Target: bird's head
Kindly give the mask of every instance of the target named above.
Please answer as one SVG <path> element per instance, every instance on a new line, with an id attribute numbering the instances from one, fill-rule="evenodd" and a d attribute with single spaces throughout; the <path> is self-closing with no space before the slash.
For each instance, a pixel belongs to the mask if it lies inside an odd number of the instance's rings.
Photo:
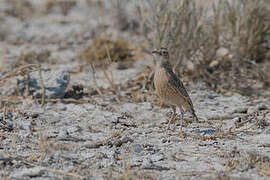
<path id="1" fill-rule="evenodd" d="M 157 62 L 157 64 L 161 64 L 167 61 L 169 61 L 169 52 L 167 48 L 163 47 L 159 48 L 161 49 L 156 49 L 152 51 L 153 56 L 154 55 Z"/>

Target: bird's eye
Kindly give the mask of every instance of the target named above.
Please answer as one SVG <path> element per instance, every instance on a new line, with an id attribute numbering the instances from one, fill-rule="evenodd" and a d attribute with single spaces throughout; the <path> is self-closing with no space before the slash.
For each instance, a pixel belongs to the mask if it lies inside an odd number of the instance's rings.
<path id="1" fill-rule="evenodd" d="M 162 53 L 161 51 L 162 55 L 167 55 L 167 51 L 162 51 Z"/>

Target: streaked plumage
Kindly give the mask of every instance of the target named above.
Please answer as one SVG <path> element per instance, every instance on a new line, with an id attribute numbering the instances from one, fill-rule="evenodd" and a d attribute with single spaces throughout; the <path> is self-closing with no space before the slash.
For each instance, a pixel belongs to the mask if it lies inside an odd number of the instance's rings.
<path id="1" fill-rule="evenodd" d="M 155 50 L 151 53 L 158 55 L 156 57 L 157 62 L 157 66 L 155 72 L 154 78 L 154 82 L 157 93 L 163 102 L 169 104 L 172 108 L 174 113 L 172 118 L 169 123 L 169 125 L 171 121 L 174 117 L 175 119 L 176 111 L 176 106 L 180 109 L 182 117 L 183 117 L 184 112 L 183 108 L 191 113 L 196 121 L 198 121 L 192 102 L 182 82 L 175 74 L 172 70 L 171 63 L 170 65 L 169 58 L 169 54 L 167 49 L 165 48 L 160 48 L 162 49 Z"/>

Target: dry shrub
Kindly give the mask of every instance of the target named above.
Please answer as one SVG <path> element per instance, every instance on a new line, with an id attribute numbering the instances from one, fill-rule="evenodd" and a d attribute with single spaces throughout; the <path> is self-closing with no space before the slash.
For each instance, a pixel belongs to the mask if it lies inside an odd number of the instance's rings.
<path id="1" fill-rule="evenodd" d="M 22 52 L 19 57 L 17 61 L 13 64 L 13 67 L 18 67 L 22 65 L 29 64 L 34 64 L 47 63 L 52 61 L 49 59 L 51 55 L 51 52 L 48 50 L 42 50 L 44 51 L 36 52 L 32 51 L 28 53 L 25 54 Z"/>
<path id="2" fill-rule="evenodd" d="M 11 29 L 9 28 L 11 28 L 10 25 L 9 26 L 7 19 L 2 16 L 0 16 L 0 24 L 1 22 L 0 31 L 0 41 L 5 41 L 10 34 Z M 6 51 L 3 47 L 1 51 L 0 50 L 1 56 L 6 53 Z M 1 70 L 1 66 L 0 64 L 0 68 Z"/>
<path id="3" fill-rule="evenodd" d="M 228 160 L 226 164 L 227 170 L 228 172 L 235 171 L 239 171 L 243 172 L 247 171 L 251 169 L 254 169 L 264 176 L 269 176 L 270 174 L 268 170 L 270 160 L 269 156 L 266 156 L 262 154 L 260 154 L 256 152 L 246 151 L 238 150 L 237 155 L 235 156 L 229 155 L 232 157 L 227 157 Z M 235 150 L 235 149 L 230 152 L 227 152 L 233 154 Z"/>
<path id="4" fill-rule="evenodd" d="M 115 1 L 109 1 L 112 7 L 113 13 L 112 19 L 114 23 L 113 23 L 115 28 L 116 28 L 120 31 L 131 31 L 135 32 L 138 30 L 139 24 L 137 20 L 129 10 L 129 8 L 127 7 L 129 0 L 117 0 Z"/>
<path id="5" fill-rule="evenodd" d="M 266 57 L 269 50 L 269 44 L 270 26 L 270 17 L 269 15 L 270 11 L 266 9 L 263 1 L 253 0 L 244 1 L 244 0 L 238 1 L 232 1 L 232 3 L 228 3 L 227 1 L 221 1 L 219 5 L 220 5 L 223 10 L 222 13 L 222 25 L 226 33 L 224 36 L 224 41 L 223 46 L 229 49 L 236 61 L 250 60 L 259 63 L 265 60 L 270 57 Z"/>
<path id="6" fill-rule="evenodd" d="M 265 3 L 268 8 L 270 8 L 270 0 L 264 0 Z"/>
<path id="7" fill-rule="evenodd" d="M 155 88 L 153 83 L 154 73 L 151 67 L 147 66 L 146 67 L 135 79 L 132 79 L 126 82 L 126 83 L 120 88 L 126 92 L 125 96 L 125 100 L 135 102 L 150 102 L 156 105 L 163 107 L 167 107 L 167 105 L 162 102 L 160 98 L 158 98 L 157 93 L 156 95 L 154 87 Z"/>
<path id="8" fill-rule="evenodd" d="M 123 63 L 128 67 L 132 65 L 135 59 L 136 60 L 137 59 L 133 52 L 134 50 L 135 52 L 136 48 L 126 41 L 125 41 L 118 39 L 117 40 L 113 40 L 107 37 L 99 37 L 95 39 L 94 39 L 90 46 L 83 50 L 80 55 L 80 59 L 86 61 L 92 61 L 94 65 L 98 67 L 102 67 L 107 64 L 111 60 L 112 62 L 116 62 Z M 105 61 L 108 60 L 109 58 L 109 61 Z"/>
<path id="9" fill-rule="evenodd" d="M 83 85 L 79 84 L 75 84 L 68 86 L 68 87 L 66 91 L 64 99 L 65 98 L 70 98 L 79 99 L 83 97 L 84 93 L 84 89 Z"/>
<path id="10" fill-rule="evenodd" d="M 191 61 L 196 64 L 194 57 L 201 56 L 205 54 L 209 56 L 213 54 L 217 48 L 216 47 L 218 36 L 212 32 L 212 26 L 205 21 L 204 16 L 205 13 L 203 8 L 196 6 L 195 0 L 175 0 L 171 1 L 165 0 L 156 0 L 158 1 L 148 0 L 144 6 L 139 6 L 138 11 L 141 19 L 143 34 L 146 38 L 150 47 L 150 49 L 162 46 L 166 46 L 170 49 L 171 59 L 175 70 L 182 73 L 185 68 L 184 65 L 187 65 L 187 61 Z"/>
<path id="11" fill-rule="evenodd" d="M 270 55 L 270 10 L 266 8 L 264 1 L 256 0 L 247 0 L 231 1 L 221 0 L 214 3 L 212 8 L 197 6 L 195 0 L 149 0 L 141 2 L 138 9 L 142 32 L 149 45 L 144 49 L 151 49 L 162 46 L 167 46 L 170 50 L 172 64 L 176 73 L 188 75 L 191 79 L 196 78 L 203 78 L 209 85 L 217 90 L 228 89 L 238 90 L 242 93 L 245 93 L 247 89 L 251 89 L 250 93 L 254 93 L 252 89 L 254 84 L 260 86 L 253 82 L 262 82 L 265 84 L 269 84 L 268 74 L 265 74 L 263 68 L 265 63 L 269 63 Z"/>
<path id="12" fill-rule="evenodd" d="M 131 80 L 127 82 L 123 88 L 124 90 L 128 92 L 127 96 L 129 95 L 128 99 L 131 99 L 133 103 L 134 102 L 153 102 L 154 104 L 158 104 L 158 99 L 156 95 L 153 92 L 154 87 L 153 86 L 153 73 L 151 76 L 152 71 L 150 67 L 148 67 L 142 72 L 140 74 L 136 79 Z"/>
<path id="13" fill-rule="evenodd" d="M 76 6 L 77 2 L 74 0 L 66 0 L 60 1 L 50 0 L 46 3 L 45 8 L 45 13 L 49 14 L 50 13 L 56 10 L 56 11 L 60 11 L 61 14 L 66 15 L 68 14 L 71 9 L 75 6 Z"/>
<path id="14" fill-rule="evenodd" d="M 260 66 L 262 66 L 262 76 L 263 80 L 265 83 L 264 82 L 265 87 L 269 87 L 270 83 L 270 70 L 269 72 L 270 68 L 270 61 L 269 61 L 265 63 L 264 63 Z"/>
<path id="15" fill-rule="evenodd" d="M 5 10 L 5 13 L 8 15 L 19 18 L 22 20 L 26 20 L 24 19 L 30 16 L 33 15 L 33 14 L 35 10 L 31 2 L 27 0 L 22 0 L 24 1 L 18 0 L 8 0 L 7 3 L 10 4 L 10 8 Z"/>
<path id="16" fill-rule="evenodd" d="M 267 84 L 269 83 L 268 75 L 262 71 L 263 67 L 269 62 L 270 58 L 270 10 L 266 8 L 263 1 L 254 0 L 256 1 L 249 0 L 247 1 L 239 0 L 241 1 L 232 1 L 232 3 L 228 3 L 227 1 L 220 1 L 217 8 L 221 10 L 222 15 L 220 20 L 222 28 L 222 36 L 220 42 L 221 46 L 225 48 L 227 52 L 227 56 L 225 55 L 222 59 L 218 59 L 216 66 L 211 74 L 217 79 L 220 84 L 224 84 L 222 88 L 239 90 L 240 92 L 245 94 L 247 89 L 251 90 L 245 95 L 250 95 L 254 93 L 253 87 L 257 80 Z"/>

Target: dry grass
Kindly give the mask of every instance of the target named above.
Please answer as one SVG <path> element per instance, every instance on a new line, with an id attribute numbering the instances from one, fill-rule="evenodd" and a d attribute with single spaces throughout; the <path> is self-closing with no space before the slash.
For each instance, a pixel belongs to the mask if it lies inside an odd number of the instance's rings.
<path id="1" fill-rule="evenodd" d="M 42 107 L 45 103 L 45 101 L 46 91 L 45 86 L 43 81 L 41 69 L 41 65 L 39 64 L 27 64 L 29 65 L 24 65 L 14 69 L 10 72 L 4 75 L 0 78 L 0 85 L 4 85 L 10 79 L 19 76 L 26 76 L 29 80 L 29 74 L 34 71 L 38 71 L 39 73 L 39 82 L 41 86 L 42 90 L 42 94 L 41 105 Z M 17 100 L 21 98 L 15 96 L 10 98 L 15 98 Z M 6 101 L 9 102 L 9 101 L 10 100 Z M 28 90 L 29 92 L 29 89 Z M 2 99 L 1 100 L 2 102 Z"/>
<path id="2" fill-rule="evenodd" d="M 154 72 L 152 68 L 150 67 L 146 67 L 145 70 L 140 73 L 136 79 L 130 80 L 121 87 L 125 92 L 126 90 L 126 95 L 125 100 L 130 101 L 137 103 L 140 102 L 150 102 L 156 105 L 161 106 L 165 106 L 158 97 L 155 92 L 153 81 Z"/>
<path id="3" fill-rule="evenodd" d="M 44 51 L 37 52 L 33 51 L 26 53 L 22 52 L 18 58 L 12 66 L 16 68 L 17 67 L 28 64 L 32 64 L 47 63 L 53 63 L 53 61 L 54 60 L 50 59 L 51 53 L 49 50 L 42 50 Z"/>
<path id="4" fill-rule="evenodd" d="M 6 82 L 9 79 L 20 75 L 23 76 L 29 73 L 37 70 L 37 65 L 35 64 L 30 64 L 22 66 L 21 66 L 17 68 L 16 68 L 10 72 L 4 75 L 0 78 L 0 83 Z"/>
<path id="5" fill-rule="evenodd" d="M 214 50 L 217 49 L 216 44 L 218 37 L 217 31 L 212 31 L 214 27 L 208 23 L 204 17 L 205 13 L 205 10 L 197 7 L 194 0 L 185 0 L 163 1 L 162 0 L 154 1 L 148 0 L 146 5 L 138 7 L 138 11 L 141 19 L 143 34 L 148 41 L 149 47 L 150 49 L 162 46 L 167 46 L 170 50 L 171 60 L 174 65 L 174 69 L 178 72 L 183 72 L 184 67 L 182 66 L 193 59 L 193 63 L 196 63 L 194 57 L 201 55 L 208 54 L 208 56 L 212 55 Z"/>
<path id="6" fill-rule="evenodd" d="M 109 1 L 110 5 L 111 4 L 113 12 L 112 20 L 114 21 L 114 28 L 118 29 L 118 30 L 123 32 L 124 31 L 137 32 L 139 28 L 139 24 L 137 20 L 132 14 L 133 13 L 127 10 L 129 9 L 126 8 L 129 2 L 129 0 L 116 0 L 114 1 Z"/>
<path id="7" fill-rule="evenodd" d="M 49 14 L 50 13 L 55 10 L 56 10 L 60 9 L 59 10 L 63 15 L 67 15 L 71 9 L 75 6 L 76 6 L 77 2 L 73 0 L 68 0 L 60 1 L 50 0 L 46 2 L 45 9 L 45 13 Z"/>
<path id="8" fill-rule="evenodd" d="M 31 2 L 27 0 L 22 1 L 14 0 L 7 0 L 7 2 L 10 6 L 10 8 L 6 10 L 5 9 L 5 14 L 11 16 L 18 18 L 22 20 L 24 20 L 34 14 L 35 10 Z"/>
<path id="9" fill-rule="evenodd" d="M 233 171 L 247 171 L 250 169 L 255 169 L 261 175 L 265 177 L 269 176 L 269 164 L 270 160 L 268 156 L 264 156 L 255 152 L 245 151 L 235 148 L 232 151 L 225 153 L 225 157 L 228 159 L 225 165 L 227 169 L 227 173 L 229 173 Z"/>
<path id="10" fill-rule="evenodd" d="M 231 90 L 235 90 L 241 93 L 245 93 L 247 89 L 253 88 L 254 81 L 259 81 L 266 87 L 269 82 L 269 73 L 264 70 L 265 64 L 269 64 L 270 56 L 270 11 L 265 5 L 263 1 L 255 0 L 242 0 L 229 2 L 224 0 L 221 0 L 214 4 L 212 8 L 204 6 L 197 6 L 195 0 L 175 0 L 171 1 L 161 0 L 148 0 L 141 3 L 138 9 L 142 32 L 149 45 L 144 48 L 148 51 L 156 47 L 166 46 L 170 49 L 171 57 L 175 72 L 182 75 L 188 75 L 192 79 L 198 79 L 202 78 L 212 87 L 222 92 L 222 89 Z M 254 93 L 252 89 L 246 96 Z M 257 86 L 262 87 L 262 85 Z"/>
<path id="11" fill-rule="evenodd" d="M 129 67 L 131 66 L 136 58 L 133 52 L 135 50 L 136 50 L 134 46 L 127 42 L 119 39 L 117 40 L 113 40 L 107 37 L 99 37 L 95 39 L 94 39 L 90 46 L 83 50 L 80 55 L 80 59 L 86 61 L 92 61 L 95 66 L 98 67 L 104 67 L 108 65 L 110 61 L 106 61 L 107 59 L 111 59 L 111 62 L 115 62 L 124 63 L 123 67 L 119 66 L 120 70 L 122 68 Z"/>
<path id="12" fill-rule="evenodd" d="M 227 50 L 227 54 L 224 54 L 221 58 L 217 56 L 217 64 L 208 69 L 208 74 L 217 80 L 214 84 L 220 83 L 224 85 L 220 88 L 230 89 L 234 89 L 242 93 L 246 93 L 248 88 L 252 90 L 244 95 L 250 95 L 254 93 L 252 89 L 254 84 L 254 80 L 258 80 L 268 85 L 269 81 L 266 77 L 269 76 L 262 71 L 261 72 L 262 67 L 270 61 L 270 43 L 269 39 L 270 35 L 270 18 L 269 14 L 270 12 L 265 6 L 262 1 L 235 1 L 231 4 L 224 1 L 220 1 L 216 8 L 222 9 L 220 19 L 222 30 L 222 34 L 220 42 L 221 46 Z M 241 83 L 245 81 L 245 84 Z"/>

